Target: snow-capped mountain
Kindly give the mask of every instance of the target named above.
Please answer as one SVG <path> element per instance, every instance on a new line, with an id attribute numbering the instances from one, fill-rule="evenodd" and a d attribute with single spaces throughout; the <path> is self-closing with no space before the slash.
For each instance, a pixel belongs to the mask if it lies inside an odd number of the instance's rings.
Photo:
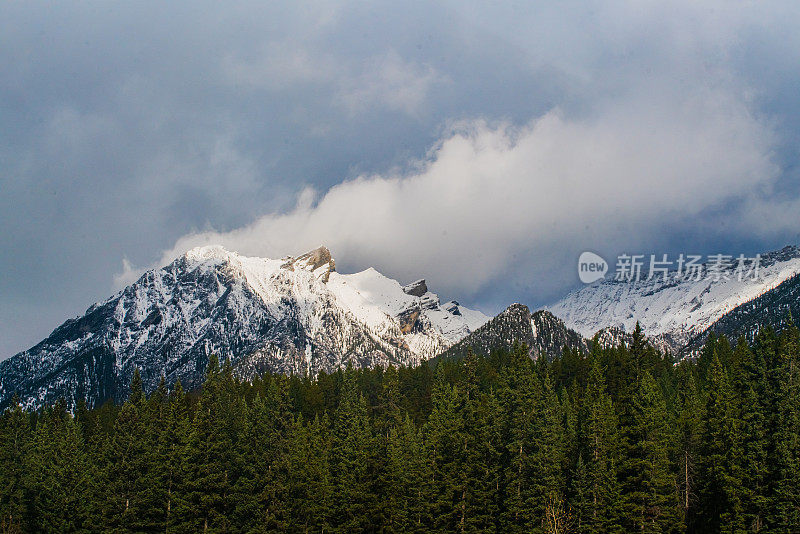
<path id="1" fill-rule="evenodd" d="M 411 365 L 434 356 L 472 332 L 490 318 L 453 301 L 442 304 L 421 279 L 405 287 L 371 268 L 355 274 L 339 274 L 329 251 L 323 247 L 296 258 L 269 259 L 245 257 L 217 246 L 193 249 L 161 269 L 148 271 L 136 282 L 105 301 L 91 306 L 82 317 L 68 320 L 35 346 L 0 363 L 0 406 L 7 404 L 16 392 L 24 404 L 35 405 L 64 398 L 70 406 L 83 399 L 91 406 L 110 398 L 117 400 L 124 398 L 134 369 L 139 368 L 146 390 L 154 389 L 163 375 L 170 384 L 179 379 L 187 389 L 200 385 L 210 354 L 230 359 L 237 375 L 245 380 L 265 371 L 313 374 L 346 366 Z"/>
<path id="2" fill-rule="evenodd" d="M 660 276 L 636 282 L 621 281 L 610 279 L 579 288 L 548 308 L 552 313 L 563 320 L 567 326 L 590 338 L 601 329 L 618 328 L 630 333 L 638 321 L 654 343 L 661 348 L 668 348 L 675 353 L 682 351 L 690 341 L 732 310 L 772 290 L 800 271 L 800 247 L 788 246 L 780 250 L 761 255 L 757 276 L 748 273 L 739 277 L 737 261 L 733 262 L 718 273 L 719 277 L 701 276 L 698 280 L 672 270 L 665 280 Z"/>

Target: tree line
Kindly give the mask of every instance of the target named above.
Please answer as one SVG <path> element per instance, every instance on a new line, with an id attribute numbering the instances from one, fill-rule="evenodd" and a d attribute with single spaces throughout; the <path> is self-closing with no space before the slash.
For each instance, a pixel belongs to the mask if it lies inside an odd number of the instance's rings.
<path id="1" fill-rule="evenodd" d="M 128 400 L 121 406 L 108 403 L 91 411 L 80 405 L 72 414 L 61 403 L 33 411 L 12 404 L 0 417 L 0 525 L 2 532 L 536 532 L 546 533 L 705 532 L 800 532 L 800 332 L 792 325 L 778 333 L 763 327 L 753 343 L 712 336 L 695 358 L 677 362 L 648 345 L 638 326 L 630 344 L 612 348 L 593 347 L 588 354 L 567 350 L 557 359 L 529 359 L 526 346 L 411 368 L 344 370 L 314 378 L 266 374 L 251 382 L 238 381 L 229 363 L 210 359 L 203 388 L 193 393 L 163 384 L 147 397 L 136 373 Z"/>

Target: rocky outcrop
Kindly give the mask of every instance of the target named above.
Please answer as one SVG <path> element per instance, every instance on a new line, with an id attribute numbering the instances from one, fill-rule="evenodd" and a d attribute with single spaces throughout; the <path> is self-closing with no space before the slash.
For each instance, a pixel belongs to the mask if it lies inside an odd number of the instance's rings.
<path id="1" fill-rule="evenodd" d="M 407 294 L 412 296 L 421 297 L 426 294 L 428 290 L 425 279 L 421 279 L 414 282 L 403 287 L 403 291 Z"/>

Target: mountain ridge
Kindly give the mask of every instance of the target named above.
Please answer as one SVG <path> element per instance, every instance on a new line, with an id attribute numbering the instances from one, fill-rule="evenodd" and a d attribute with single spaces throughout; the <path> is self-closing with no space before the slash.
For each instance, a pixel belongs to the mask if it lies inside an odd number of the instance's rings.
<path id="1" fill-rule="evenodd" d="M 147 391 L 154 389 L 163 375 L 170 384 L 180 379 L 186 389 L 199 386 L 210 354 L 231 359 L 238 377 L 246 380 L 264 371 L 313 374 L 346 366 L 411 365 L 432 357 L 489 319 L 481 313 L 464 307 L 453 301 L 442 305 L 437 296 L 426 289 L 417 296 L 406 293 L 401 285 L 370 268 L 355 274 L 339 274 L 329 250 L 323 246 L 300 256 L 276 259 L 246 257 L 215 245 L 192 249 L 162 268 L 149 270 L 135 282 L 105 300 L 91 305 L 83 316 L 67 320 L 37 345 L 0 362 L 0 405 L 6 405 L 16 392 L 26 404 L 37 405 L 64 397 L 70 406 L 82 399 L 91 406 L 108 399 L 123 400 L 134 369 L 139 369 Z"/>
<path id="2" fill-rule="evenodd" d="M 567 326 L 590 338 L 601 329 L 614 327 L 630 334 L 636 322 L 640 323 L 646 335 L 655 341 L 656 345 L 675 354 L 682 353 L 690 341 L 728 313 L 745 303 L 776 288 L 782 283 L 800 272 L 800 247 L 791 245 L 769 252 L 760 256 L 760 275 L 756 281 L 745 277 L 740 281 L 735 274 L 735 263 L 722 271 L 719 280 L 705 278 L 697 280 L 682 280 L 674 270 L 664 279 L 656 277 L 651 280 L 634 282 L 612 280 L 604 280 L 574 290 L 558 301 L 545 308 L 564 321 Z"/>

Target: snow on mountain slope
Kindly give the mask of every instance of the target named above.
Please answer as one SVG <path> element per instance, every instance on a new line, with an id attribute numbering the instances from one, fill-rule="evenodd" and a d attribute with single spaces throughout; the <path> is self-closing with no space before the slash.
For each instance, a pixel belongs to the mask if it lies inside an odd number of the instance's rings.
<path id="1" fill-rule="evenodd" d="M 140 369 L 146 390 L 153 390 L 163 375 L 170 384 L 179 379 L 188 388 L 199 386 L 210 354 L 231 359 L 235 372 L 245 380 L 263 371 L 309 373 L 334 370 L 343 366 L 411 365 L 434 356 L 488 320 L 483 314 L 449 303 L 443 307 L 422 281 L 405 287 L 372 269 L 354 274 L 338 274 L 329 251 L 324 246 L 296 258 L 267 259 L 246 257 L 216 246 L 195 248 L 161 269 L 148 271 L 136 282 L 110 298 L 89 308 L 84 316 L 67 321 L 36 346 L 0 363 L 0 405 L 5 405 L 16 392 L 26 404 L 35 405 L 65 397 L 70 406 L 82 399 L 93 405 L 109 398 L 124 399 L 134 369 Z"/>
<path id="2" fill-rule="evenodd" d="M 683 348 L 692 337 L 702 332 L 721 317 L 741 304 L 769 291 L 800 271 L 800 247 L 789 246 L 761 256 L 759 275 L 755 280 L 745 277 L 741 281 L 735 273 L 735 263 L 723 272 L 719 280 L 704 278 L 697 280 L 686 280 L 672 271 L 665 282 L 660 276 L 648 281 L 631 282 L 607 280 L 579 288 L 548 308 L 552 313 L 563 320 L 567 326 L 587 337 L 606 327 L 618 327 L 630 333 L 638 320 L 647 335 L 663 341 L 664 345 L 676 352 Z"/>

